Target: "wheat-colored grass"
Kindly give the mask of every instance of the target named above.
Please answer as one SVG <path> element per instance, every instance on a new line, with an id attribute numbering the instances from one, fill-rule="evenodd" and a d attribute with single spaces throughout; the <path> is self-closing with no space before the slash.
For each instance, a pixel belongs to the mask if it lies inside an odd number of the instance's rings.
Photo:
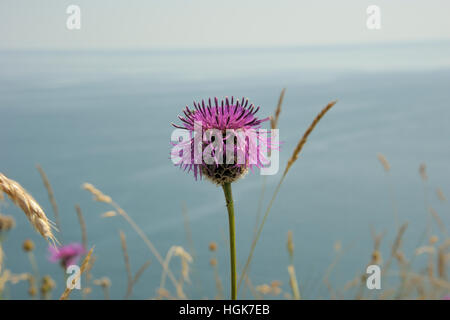
<path id="1" fill-rule="evenodd" d="M 391 167 L 390 164 L 387 159 L 383 154 L 379 153 L 377 155 L 378 160 L 379 160 L 383 167 L 386 172 L 389 172 Z"/>
<path id="2" fill-rule="evenodd" d="M 11 179 L 7 178 L 4 174 L 0 173 L 0 188 L 11 200 L 15 205 L 21 208 L 34 228 L 45 238 L 55 244 L 57 241 L 52 231 L 52 224 L 45 214 L 41 207 L 33 197 L 17 182 Z"/>
<path id="3" fill-rule="evenodd" d="M 284 88 L 283 88 L 280 94 L 277 106 L 273 117 L 271 117 L 271 129 L 275 129 L 278 128 L 279 117 L 280 117 L 282 105 L 284 100 L 284 97 L 286 89 Z"/>
<path id="4" fill-rule="evenodd" d="M 408 223 L 404 223 L 398 230 L 396 237 L 391 250 L 391 254 L 384 267 L 382 273 L 386 273 L 389 269 L 391 265 L 394 258 L 398 257 L 398 254 L 400 249 L 402 245 L 402 240 L 408 226 Z"/>
<path id="5" fill-rule="evenodd" d="M 287 236 L 287 248 L 289 256 L 291 263 L 293 263 L 294 253 L 294 249 L 293 232 L 290 230 L 289 229 Z"/>
<path id="6" fill-rule="evenodd" d="M 80 279 L 82 275 L 86 270 L 91 262 L 91 256 L 93 252 L 94 248 L 95 247 L 92 247 L 84 259 L 82 263 L 80 268 L 80 272 L 72 281 L 72 285 L 74 286 L 79 279 Z M 72 290 L 74 290 L 69 287 L 66 287 L 65 291 L 63 293 L 60 297 L 59 300 L 67 300 L 69 297 Z"/>
<path id="7" fill-rule="evenodd" d="M 379 153 L 378 152 L 377 157 L 383 168 L 386 174 L 386 178 L 387 182 L 388 192 L 391 199 L 394 215 L 394 225 L 397 230 L 399 223 L 399 216 L 398 211 L 397 202 L 391 180 L 390 173 L 391 166 L 387 159 L 383 154 Z"/>
<path id="8" fill-rule="evenodd" d="M 134 275 L 133 280 L 133 285 L 135 285 L 141 277 L 142 275 L 145 271 L 151 264 L 151 261 L 149 260 L 142 265 Z"/>
<path id="9" fill-rule="evenodd" d="M 296 276 L 295 268 L 292 264 L 288 266 L 289 282 L 293 295 L 294 299 L 298 300 L 302 299 L 301 298 L 300 292 Z"/>
<path id="10" fill-rule="evenodd" d="M 260 222 L 265 195 L 267 183 L 267 175 L 264 175 L 263 178 L 260 196 L 259 197 L 254 228 L 253 235 L 253 239 L 257 236 L 258 228 Z M 281 112 L 285 94 L 286 90 L 287 89 L 283 88 L 280 94 L 277 106 L 275 110 L 274 115 L 270 117 L 271 125 L 271 130 L 278 129 L 278 125 L 279 119 Z M 268 151 L 268 156 L 271 157 L 271 148 Z"/>
<path id="11" fill-rule="evenodd" d="M 0 241 L 0 275 L 2 272 L 3 262 L 4 254 L 2 246 L 2 244 Z"/>
<path id="12" fill-rule="evenodd" d="M 447 200 L 447 199 L 442 189 L 441 188 L 437 188 L 436 191 L 437 196 L 440 201 L 442 202 L 446 202 Z"/>
<path id="13" fill-rule="evenodd" d="M 309 136 L 312 132 L 316 126 L 327 112 L 337 103 L 337 101 L 333 101 L 326 105 L 319 113 L 307 129 L 298 143 L 296 147 L 293 152 L 292 156 L 289 159 L 287 164 L 283 175 L 285 176 L 292 166 L 295 163 L 299 156 L 303 148 L 306 143 Z"/>
<path id="14" fill-rule="evenodd" d="M 125 296 L 127 299 L 132 293 L 133 281 L 133 277 L 131 269 L 127 247 L 126 237 L 123 231 L 119 230 L 119 233 L 121 244 L 124 260 L 127 277 L 127 290 Z"/>
<path id="15" fill-rule="evenodd" d="M 80 227 L 81 231 L 81 240 L 82 244 L 85 249 L 88 247 L 88 243 L 87 230 L 86 224 L 81 207 L 77 204 L 76 203 L 75 208 L 75 209 Z M 82 291 L 82 299 L 86 299 L 90 292 L 90 283 L 92 276 L 90 272 L 91 269 L 95 258 L 94 256 L 90 258 L 92 262 L 89 266 L 85 272 L 85 281 L 84 288 Z"/>
<path id="16" fill-rule="evenodd" d="M 87 236 L 87 229 L 86 224 L 81 208 L 77 203 L 75 206 L 75 210 L 77 215 L 81 230 L 82 240 L 82 244 L 84 248 L 87 248 L 87 241 L 88 243 Z"/>
<path id="17" fill-rule="evenodd" d="M 297 280 L 294 264 L 294 248 L 293 233 L 292 231 L 288 231 L 287 242 L 287 250 L 289 255 L 290 263 L 288 266 L 289 282 L 292 292 L 294 299 L 298 300 L 302 299 L 301 298 L 299 287 Z"/>
<path id="18" fill-rule="evenodd" d="M 191 251 L 192 256 L 196 256 L 194 243 L 193 240 L 192 233 L 190 225 L 189 217 L 186 205 L 187 204 L 183 203 L 182 208 L 182 212 L 184 223 L 184 228 L 187 242 L 188 242 L 190 253 Z"/>
<path id="19" fill-rule="evenodd" d="M 5 287 L 5 286 L 8 282 L 12 284 L 16 284 L 22 281 L 24 281 L 28 280 L 29 276 L 29 274 L 28 273 L 14 274 L 9 270 L 3 270 L 5 271 L 0 274 L 0 293 L 2 293 Z"/>
<path id="20" fill-rule="evenodd" d="M 327 112 L 338 102 L 334 101 L 329 103 L 321 110 L 307 129 L 299 141 L 292 155 L 289 159 L 283 174 L 275 190 L 266 210 L 255 236 L 253 239 L 249 254 L 238 282 L 237 290 L 239 290 L 245 277 L 251 261 L 252 260 L 254 251 L 256 247 L 257 242 L 260 236 L 268 215 L 271 209 L 275 199 L 278 194 L 282 184 L 288 172 L 299 156 L 309 136 L 314 129 Z"/>
<path id="21" fill-rule="evenodd" d="M 61 227 L 60 222 L 58 205 L 57 204 L 53 189 L 47 176 L 45 172 L 42 167 L 38 164 L 36 167 L 40 174 L 44 185 L 47 191 L 50 203 L 51 203 L 54 214 L 56 227 L 57 227 L 59 231 L 61 231 Z"/>
<path id="22" fill-rule="evenodd" d="M 111 204 L 113 202 L 112 201 L 111 197 L 104 194 L 99 190 L 89 183 L 84 183 L 82 186 L 82 188 L 88 191 L 93 195 L 93 199 L 98 202 L 102 202 Z"/>
<path id="23" fill-rule="evenodd" d="M 185 299 L 186 297 L 180 285 L 171 271 L 168 266 L 164 261 L 161 255 L 154 245 L 134 220 L 128 215 L 126 211 L 121 208 L 116 202 L 114 202 L 110 196 L 106 195 L 102 192 L 89 183 L 83 183 L 82 188 L 86 190 L 92 194 L 95 201 L 107 203 L 111 205 L 119 215 L 123 217 L 130 225 L 138 235 L 139 235 L 151 252 L 156 258 L 163 268 L 164 271 L 168 276 L 175 287 L 178 295 L 181 299 Z"/>
<path id="24" fill-rule="evenodd" d="M 447 235 L 447 231 L 445 227 L 445 225 L 437 212 L 434 208 L 430 207 L 429 208 L 430 214 L 431 214 L 435 221 L 438 227 L 442 234 Z"/>
<path id="25" fill-rule="evenodd" d="M 107 277 L 103 277 L 99 279 L 95 279 L 93 282 L 93 284 L 101 287 L 102 289 L 104 294 L 105 300 L 109 300 L 110 298 L 109 289 L 111 286 L 111 280 Z"/>
<path id="26" fill-rule="evenodd" d="M 108 211 L 102 214 L 101 217 L 103 218 L 107 218 L 117 216 L 117 213 L 116 212 L 111 210 L 112 211 Z"/>
<path id="27" fill-rule="evenodd" d="M 443 244 L 439 246 L 438 253 L 438 263 L 437 261 L 438 269 L 438 273 L 439 277 L 443 279 L 447 279 L 447 262 L 450 258 L 450 254 L 446 251 L 450 248 L 450 238 L 449 238 L 445 240 Z"/>
<path id="28" fill-rule="evenodd" d="M 167 267 L 173 257 L 179 257 L 181 261 L 181 272 L 182 276 L 177 286 L 177 290 L 182 290 L 184 281 L 190 283 L 190 276 L 189 278 L 190 269 L 190 265 L 193 261 L 192 257 L 183 247 L 179 246 L 172 246 L 168 251 L 164 263 Z M 165 279 L 166 273 L 163 269 L 163 271 L 161 279 L 160 288 L 165 288 Z"/>
<path id="29" fill-rule="evenodd" d="M 426 170 L 426 165 L 425 163 L 421 163 L 419 167 L 419 173 L 423 181 L 427 181 L 428 179 L 427 171 Z"/>

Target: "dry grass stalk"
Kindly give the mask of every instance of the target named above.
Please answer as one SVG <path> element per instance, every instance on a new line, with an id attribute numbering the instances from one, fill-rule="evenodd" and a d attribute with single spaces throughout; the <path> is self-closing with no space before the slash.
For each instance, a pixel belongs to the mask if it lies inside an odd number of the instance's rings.
<path id="1" fill-rule="evenodd" d="M 253 237 L 252 241 L 256 241 L 255 240 L 258 234 L 258 227 L 260 223 L 260 220 L 262 212 L 263 203 L 265 196 L 267 180 L 267 176 L 264 176 L 263 179 L 262 186 L 257 208 L 256 215 Z M 278 129 L 278 123 L 280 115 L 286 89 L 283 88 L 280 95 L 277 106 L 275 110 L 274 116 L 270 118 L 272 133 L 272 135 L 275 134 L 274 129 Z M 271 150 L 268 151 L 268 156 L 271 157 Z"/>
<path id="2" fill-rule="evenodd" d="M 443 279 L 447 279 L 447 262 L 449 258 L 449 254 L 447 254 L 447 250 L 450 246 L 450 238 L 449 238 L 439 247 L 438 252 L 438 261 L 437 266 L 438 264 L 438 273 L 439 277 Z"/>
<path id="3" fill-rule="evenodd" d="M 126 239 L 125 234 L 120 230 L 119 232 L 121 243 L 122 250 L 124 258 L 125 265 L 127 276 L 127 289 L 125 297 L 126 297 L 130 296 L 132 292 L 133 282 L 133 277 L 129 260 L 129 255 L 128 255 Z"/>
<path id="4" fill-rule="evenodd" d="M 280 94 L 280 95 L 276 109 L 273 117 L 271 117 L 271 129 L 275 129 L 279 127 L 278 126 L 279 117 L 281 113 L 281 109 L 283 102 L 286 89 L 284 88 L 283 88 Z"/>
<path id="5" fill-rule="evenodd" d="M 135 274 L 133 278 L 133 285 L 135 285 L 138 281 L 147 268 L 150 266 L 151 262 L 152 261 L 146 261 L 138 270 Z"/>
<path id="6" fill-rule="evenodd" d="M 111 286 L 111 282 L 109 278 L 105 277 L 102 278 L 93 280 L 93 284 L 99 286 L 103 289 L 105 300 L 110 300 L 109 289 Z"/>
<path id="7" fill-rule="evenodd" d="M 217 294 L 216 298 L 220 300 L 223 299 L 224 295 L 224 290 L 222 282 L 218 271 L 217 260 L 215 260 L 216 262 L 215 264 L 211 263 L 210 263 L 214 270 L 214 275 L 217 293 Z M 213 261 L 212 259 L 211 262 Z"/>
<path id="8" fill-rule="evenodd" d="M 34 276 L 30 275 L 29 274 L 28 281 L 29 286 L 28 291 L 28 293 L 33 300 L 36 296 L 38 291 L 37 290 L 36 284 L 36 280 Z"/>
<path id="9" fill-rule="evenodd" d="M 108 196 L 103 194 L 100 190 L 96 189 L 93 185 L 88 183 L 84 183 L 82 187 L 93 195 L 95 201 L 109 203 L 117 212 L 120 215 L 127 221 L 144 242 L 151 252 L 157 259 L 169 277 L 171 281 L 176 288 L 178 294 L 181 299 L 185 299 L 186 297 L 174 275 L 165 263 L 160 253 L 138 225 L 134 221 L 123 209 Z"/>
<path id="10" fill-rule="evenodd" d="M 378 160 L 379 160 L 383 167 L 386 172 L 389 172 L 391 167 L 388 161 L 384 155 L 380 153 L 378 153 L 377 156 Z"/>
<path id="11" fill-rule="evenodd" d="M 91 272 L 94 265 L 96 261 L 97 257 L 93 254 L 90 258 L 90 261 L 85 271 L 85 286 L 81 293 L 82 293 L 82 299 L 87 299 L 87 296 L 92 292 L 92 288 L 90 287 L 90 283 L 92 278 L 92 274 Z"/>
<path id="12" fill-rule="evenodd" d="M 189 278 L 190 269 L 189 264 L 193 262 L 193 259 L 191 255 L 181 247 L 177 245 L 174 255 L 179 257 L 181 259 L 182 267 L 182 272 L 183 280 L 189 283 L 190 283 L 190 276 Z"/>
<path id="13" fill-rule="evenodd" d="M 429 207 L 429 210 L 432 216 L 436 222 L 440 231 L 445 235 L 447 235 L 447 232 L 445 226 L 438 213 L 431 207 Z"/>
<path id="14" fill-rule="evenodd" d="M 379 160 L 383 167 L 387 177 L 387 181 L 389 196 L 392 203 L 393 210 L 394 214 L 394 218 L 395 228 L 397 229 L 399 224 L 398 211 L 396 198 L 394 193 L 394 189 L 391 182 L 389 175 L 390 175 L 390 169 L 391 167 L 387 159 L 383 154 L 379 153 L 377 155 L 378 160 Z"/>
<path id="15" fill-rule="evenodd" d="M 379 234 L 376 234 L 374 230 L 372 228 L 372 235 L 374 242 L 374 247 L 372 252 L 370 261 L 367 265 L 367 266 L 381 263 L 381 255 L 380 250 L 381 242 L 385 234 L 384 232 Z M 366 283 L 368 276 L 364 269 L 364 273 L 356 279 L 359 283 L 360 284 L 359 289 L 356 295 L 356 299 L 359 300 L 363 298 L 363 295 L 366 288 Z"/>
<path id="16" fill-rule="evenodd" d="M 427 273 L 430 280 L 433 278 L 434 278 L 433 273 L 433 268 L 434 270 L 433 263 L 433 257 L 436 250 L 437 249 L 432 246 L 422 246 L 418 248 L 417 248 L 414 255 L 419 256 L 423 254 L 427 254 L 428 256 Z"/>
<path id="17" fill-rule="evenodd" d="M 424 199 L 425 211 L 427 214 L 427 225 L 426 230 L 423 235 L 423 237 L 421 240 L 421 242 L 432 234 L 432 217 L 428 214 L 429 212 L 430 204 L 429 206 L 428 193 L 428 187 L 427 183 L 428 177 L 426 170 L 426 165 L 425 163 L 421 163 L 419 167 L 419 173 L 421 177 L 421 179 L 423 183 Z"/>
<path id="18" fill-rule="evenodd" d="M 195 256 L 195 248 L 194 244 L 191 230 L 190 226 L 189 217 L 185 203 L 183 203 L 182 207 L 182 211 L 184 223 L 184 227 L 187 241 L 189 245 L 190 250 L 193 256 Z"/>
<path id="19" fill-rule="evenodd" d="M 146 261 L 138 270 L 132 278 L 127 287 L 127 291 L 124 299 L 128 299 L 131 296 L 134 285 L 136 284 L 146 269 L 150 266 L 151 262 L 150 261 Z M 125 244 L 125 249 L 126 247 L 126 242 Z M 124 256 L 125 256 L 125 250 L 124 252 Z M 128 259 L 124 257 L 125 260 Z M 131 272 L 131 267 L 130 269 L 130 274 Z M 128 271 L 127 269 L 127 273 L 128 275 Z"/>
<path id="20" fill-rule="evenodd" d="M 75 277 L 72 281 L 72 285 L 74 286 L 79 279 L 86 270 L 91 262 L 91 256 L 93 252 L 94 248 L 95 247 L 92 247 L 84 259 L 82 263 L 80 268 L 80 272 L 77 277 Z M 66 300 L 68 299 L 70 294 L 73 289 L 67 287 L 63 293 L 60 297 L 59 300 Z"/>
<path id="21" fill-rule="evenodd" d="M 4 270 L 4 272 L 0 274 L 0 293 L 2 293 L 7 282 L 8 283 L 9 282 L 13 284 L 16 284 L 22 281 L 25 281 L 29 279 L 29 274 L 27 273 L 17 274 L 13 274 L 8 270 Z"/>
<path id="22" fill-rule="evenodd" d="M 434 254 L 436 250 L 435 249 L 433 246 L 426 245 L 416 248 L 415 253 L 416 257 L 417 256 L 424 254 Z"/>
<path id="23" fill-rule="evenodd" d="M 49 220 L 40 206 L 32 196 L 17 182 L 8 178 L 0 172 L 0 188 L 11 200 L 15 205 L 21 208 L 34 228 L 45 238 L 55 244 L 57 240 L 52 232 L 52 222 Z"/>
<path id="24" fill-rule="evenodd" d="M 338 239 L 333 245 L 336 255 L 334 259 L 327 269 L 324 276 L 322 281 L 326 286 L 330 295 L 330 297 L 334 298 L 337 296 L 336 295 L 333 291 L 332 287 L 329 281 L 329 278 L 333 270 L 338 263 L 340 259 L 343 255 L 344 251 L 342 247 L 342 242 Z"/>
<path id="25" fill-rule="evenodd" d="M 170 293 L 167 289 L 163 288 L 158 288 L 157 291 L 157 297 L 154 299 L 158 300 L 165 299 L 174 300 L 175 298 L 176 297 L 172 297 Z"/>
<path id="26" fill-rule="evenodd" d="M 3 201 L 4 201 L 4 195 L 2 191 L 0 189 L 0 202 Z"/>
<path id="27" fill-rule="evenodd" d="M 59 211 L 55 196 L 54 197 L 54 192 L 52 188 L 48 178 L 45 172 L 42 167 L 38 164 L 36 167 L 40 174 L 45 187 L 47 191 L 50 203 L 51 203 L 55 218 L 55 222 L 58 229 L 59 230 L 61 230 L 60 220 L 59 219 Z"/>
<path id="28" fill-rule="evenodd" d="M 2 244 L 0 241 L 0 275 L 2 271 L 2 270 L 4 255 L 4 253 L 2 248 Z"/>
<path id="29" fill-rule="evenodd" d="M 251 262 L 256 245 L 268 216 L 275 199 L 286 176 L 290 168 L 297 159 L 301 151 L 309 136 L 316 126 L 327 112 L 338 102 L 334 101 L 326 105 L 319 113 L 305 132 L 296 147 L 290 159 L 289 159 L 283 174 L 279 182 L 269 203 L 260 225 L 253 239 L 249 255 L 245 264 L 242 272 L 238 282 L 237 290 L 239 291 L 244 278 Z"/>
<path id="30" fill-rule="evenodd" d="M 217 294 L 216 295 L 216 299 L 220 299 L 219 300 L 223 299 L 224 295 L 223 285 L 219 275 L 218 266 L 217 256 L 216 251 L 217 253 L 218 246 L 216 242 L 213 241 L 209 243 L 208 248 L 211 253 L 212 256 L 210 260 L 210 265 L 213 269 Z"/>
<path id="31" fill-rule="evenodd" d="M 390 257 L 387 262 L 382 271 L 382 274 L 387 273 L 388 269 L 389 269 L 393 259 L 399 257 L 399 249 L 401 248 L 403 236 L 408 226 L 408 223 L 404 223 L 398 230 L 395 240 L 391 249 L 391 253 Z"/>
<path id="32" fill-rule="evenodd" d="M 441 188 L 437 188 L 436 193 L 438 197 L 441 202 L 446 202 L 447 200 L 447 199 L 444 194 L 442 189 Z"/>
<path id="33" fill-rule="evenodd" d="M 396 291 L 396 289 L 388 289 L 386 290 L 382 290 L 384 291 L 380 294 L 379 299 L 381 300 L 385 300 L 389 299 L 395 295 Z"/>
<path id="34" fill-rule="evenodd" d="M 334 102 L 331 102 L 321 110 L 321 111 L 316 117 L 305 132 L 303 136 L 300 140 L 295 149 L 290 159 L 289 159 L 283 175 L 286 175 L 289 170 L 295 161 L 297 160 L 300 153 L 307 140 L 307 139 L 316 126 L 327 112 L 338 102 L 336 101 L 332 101 Z"/>
<path id="35" fill-rule="evenodd" d="M 245 282 L 246 288 L 248 288 L 253 297 L 258 300 L 262 298 L 256 290 L 251 280 L 248 275 L 245 275 Z"/>
<path id="36" fill-rule="evenodd" d="M 111 197 L 104 194 L 99 190 L 89 183 L 84 183 L 82 187 L 84 189 L 88 191 L 92 194 L 95 201 L 100 202 L 108 203 L 112 203 L 112 201 Z"/>
<path id="37" fill-rule="evenodd" d="M 178 282 L 176 287 L 178 296 L 182 291 L 184 282 L 190 282 L 189 275 L 190 269 L 189 265 L 193 260 L 192 256 L 185 250 L 180 246 L 172 246 L 168 251 L 164 263 L 168 267 L 173 256 L 179 257 L 181 261 L 181 270 L 182 276 L 180 281 Z M 160 288 L 165 288 L 165 280 L 167 272 L 163 270 L 162 276 L 161 277 Z"/>
<path id="38" fill-rule="evenodd" d="M 104 213 L 100 216 L 103 218 L 107 218 L 117 216 L 117 213 L 114 211 L 108 211 Z"/>
<path id="39" fill-rule="evenodd" d="M 425 163 L 421 163 L 419 167 L 419 173 L 423 181 L 426 182 L 428 180 L 428 176 L 426 170 L 426 165 Z"/>
<path id="40" fill-rule="evenodd" d="M 75 206 L 75 208 L 81 229 L 82 239 L 82 244 L 84 248 L 87 248 L 87 230 L 85 220 L 80 207 L 77 203 Z"/>
<path id="41" fill-rule="evenodd" d="M 48 275 L 46 275 L 42 278 L 40 290 L 41 294 L 41 298 L 45 300 L 49 300 L 51 298 L 51 294 L 52 290 L 56 287 L 56 284 L 54 280 Z"/>
<path id="42" fill-rule="evenodd" d="M 335 242 L 333 246 L 334 249 L 336 253 L 340 253 L 342 249 L 342 242 L 339 240 Z"/>
<path id="43" fill-rule="evenodd" d="M 296 300 L 300 300 L 301 298 L 301 297 L 296 276 L 294 265 L 289 265 L 288 267 L 289 279 L 290 277 L 289 284 L 290 284 L 294 299 Z"/>
<path id="44" fill-rule="evenodd" d="M 288 231 L 287 244 L 287 248 L 291 262 L 291 263 L 293 262 L 294 252 L 293 234 L 292 230 Z"/>
<path id="45" fill-rule="evenodd" d="M 446 290 L 450 290 L 450 282 L 443 280 L 445 279 L 433 278 L 431 281 L 433 285 L 440 287 Z"/>
<path id="46" fill-rule="evenodd" d="M 32 251 L 28 251 L 27 253 L 29 261 L 33 271 L 34 276 L 38 279 L 40 278 L 38 265 L 35 257 L 33 252 Z"/>

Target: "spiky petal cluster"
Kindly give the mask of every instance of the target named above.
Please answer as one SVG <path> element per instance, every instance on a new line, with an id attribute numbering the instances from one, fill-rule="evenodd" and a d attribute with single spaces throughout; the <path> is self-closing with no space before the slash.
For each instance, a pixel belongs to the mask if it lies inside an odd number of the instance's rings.
<path id="1" fill-rule="evenodd" d="M 77 243 L 72 243 L 67 245 L 59 247 L 49 246 L 48 250 L 50 254 L 49 260 L 54 263 L 59 263 L 65 268 L 71 265 L 76 264 L 78 260 L 82 255 L 86 253 L 85 248 L 81 244 Z"/>
<path id="2" fill-rule="evenodd" d="M 266 151 L 274 148 L 269 139 L 258 133 L 261 124 L 270 118 L 259 119 L 256 114 L 261 107 L 256 107 L 246 99 L 239 100 L 232 97 L 220 101 L 216 98 L 193 103 L 194 108 L 190 109 L 187 105 L 183 112 L 184 116 L 178 116 L 182 125 L 171 124 L 176 128 L 188 131 L 188 138 L 171 144 L 178 148 L 173 148 L 171 155 L 175 164 L 185 170 L 193 172 L 196 179 L 205 176 L 218 184 L 235 181 L 247 173 L 248 169 L 260 168 L 268 162 L 266 156 L 262 150 Z M 215 147 L 211 149 L 212 163 L 205 160 L 202 155 L 205 150 L 217 137 L 206 134 L 211 129 L 221 132 L 221 141 L 215 141 Z M 200 145 L 201 160 L 196 159 L 196 145 L 199 141 Z M 227 152 L 233 152 L 235 158 L 231 162 L 226 159 Z M 200 126 L 201 139 L 194 139 L 195 134 L 197 134 Z M 233 143 L 229 144 L 229 139 L 233 139 Z"/>

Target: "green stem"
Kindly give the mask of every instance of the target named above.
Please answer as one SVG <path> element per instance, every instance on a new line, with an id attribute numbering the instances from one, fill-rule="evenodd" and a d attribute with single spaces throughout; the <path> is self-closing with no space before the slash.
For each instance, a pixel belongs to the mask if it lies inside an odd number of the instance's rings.
<path id="1" fill-rule="evenodd" d="M 232 194 L 231 183 L 224 183 L 222 186 L 224 192 L 229 219 L 229 229 L 230 251 L 230 255 L 231 277 L 231 299 L 236 301 L 237 297 L 237 293 L 236 286 L 237 282 L 236 271 L 236 256 L 235 233 L 235 222 L 234 209 L 233 198 Z"/>

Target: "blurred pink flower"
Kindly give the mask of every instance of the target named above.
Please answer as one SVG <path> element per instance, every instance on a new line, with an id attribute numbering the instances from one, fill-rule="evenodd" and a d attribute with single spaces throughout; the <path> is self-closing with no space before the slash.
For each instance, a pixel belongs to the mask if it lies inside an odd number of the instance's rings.
<path id="1" fill-rule="evenodd" d="M 50 255 L 48 260 L 54 263 L 58 262 L 65 268 L 71 265 L 76 264 L 79 259 L 82 255 L 86 253 L 86 251 L 82 245 L 78 243 L 73 243 L 66 245 L 58 248 L 58 247 L 49 246 L 49 251 Z"/>

